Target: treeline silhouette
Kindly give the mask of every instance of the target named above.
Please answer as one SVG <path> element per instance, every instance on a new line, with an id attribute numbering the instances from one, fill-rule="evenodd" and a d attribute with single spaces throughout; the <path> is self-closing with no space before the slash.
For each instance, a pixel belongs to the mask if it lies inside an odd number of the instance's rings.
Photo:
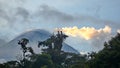
<path id="1" fill-rule="evenodd" d="M 65 52 L 61 50 L 62 46 L 63 46 L 62 44 L 64 41 L 68 36 L 62 33 L 62 31 L 57 31 L 59 32 L 55 35 L 53 35 L 49 38 L 44 41 L 39 41 L 38 46 L 39 47 L 44 47 L 46 48 L 42 49 L 42 53 L 38 54 L 37 55 L 31 47 L 26 47 L 27 43 L 29 43 L 29 39 L 23 38 L 21 40 L 20 39 L 18 43 L 21 47 L 23 52 L 22 59 L 20 59 L 17 61 L 9 61 L 5 63 L 1 64 L 0 63 L 0 68 L 120 68 L 120 34 L 118 33 L 117 35 L 107 42 L 104 43 L 104 48 L 100 51 L 98 53 L 94 52 L 87 54 L 89 55 L 84 55 L 71 53 Z M 29 54 L 26 53 L 30 52 L 29 53 Z"/>

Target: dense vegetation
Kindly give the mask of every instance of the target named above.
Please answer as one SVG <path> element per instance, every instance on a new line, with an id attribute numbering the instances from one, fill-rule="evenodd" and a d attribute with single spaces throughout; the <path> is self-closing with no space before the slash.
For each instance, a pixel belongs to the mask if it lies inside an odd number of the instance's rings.
<path id="1" fill-rule="evenodd" d="M 63 41 L 69 36 L 63 34 L 59 32 L 57 33 L 59 34 L 53 35 L 51 37 L 44 41 L 40 41 L 38 45 L 38 47 L 44 46 L 42 47 L 48 47 L 44 49 L 41 50 L 44 51 L 40 54 L 35 54 L 34 50 L 30 47 L 26 47 L 26 46 L 29 41 L 28 39 L 24 38 L 19 41 L 18 44 L 22 46 L 21 47 L 23 50 L 23 58 L 18 61 L 9 61 L 5 63 L 1 64 L 0 63 L 0 68 L 120 68 L 120 34 L 118 34 L 109 41 L 104 43 L 104 48 L 100 51 L 97 53 L 94 52 L 90 53 L 88 54 L 90 55 L 85 55 L 83 56 L 79 54 L 69 53 L 62 51 L 61 50 Z M 27 52 L 28 52 L 32 53 L 27 55 L 25 53 Z"/>
<path id="2" fill-rule="evenodd" d="M 104 49 L 103 49 L 96 54 L 94 54 L 93 58 L 88 61 L 87 63 L 89 67 L 90 68 L 120 68 L 120 34 L 119 33 L 109 41 L 104 43 Z"/>

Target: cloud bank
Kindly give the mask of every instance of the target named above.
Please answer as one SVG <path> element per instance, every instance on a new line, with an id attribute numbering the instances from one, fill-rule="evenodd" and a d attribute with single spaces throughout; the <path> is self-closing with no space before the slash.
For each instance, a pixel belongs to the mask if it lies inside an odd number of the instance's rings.
<path id="1" fill-rule="evenodd" d="M 45 0 L 46 1 L 40 0 L 40 3 L 38 3 L 38 0 L 33 1 L 31 0 L 11 0 L 12 1 L 6 0 L 0 0 L 0 39 L 8 40 L 10 41 L 21 33 L 22 33 L 28 30 L 39 29 L 44 29 L 51 30 L 53 33 L 54 28 L 60 28 L 65 27 L 67 28 L 63 30 L 68 30 L 68 32 L 66 31 L 66 33 L 72 36 L 75 36 L 83 39 L 84 43 L 86 43 L 88 42 L 84 40 L 89 40 L 91 41 L 91 45 L 103 45 L 100 43 L 104 43 L 104 41 L 108 40 L 113 29 L 115 29 L 115 31 L 120 28 L 119 26 L 120 24 L 119 22 L 110 21 L 102 18 L 100 18 L 102 13 L 101 12 L 101 8 L 103 12 L 104 11 L 103 8 L 105 6 L 101 7 L 101 6 L 97 9 L 96 9 L 97 7 L 88 7 L 90 6 L 85 4 L 87 3 L 88 4 L 88 1 L 87 0 L 83 3 L 82 0 L 69 0 L 69 3 L 68 0 L 51 0 L 53 1 Z M 80 11 L 86 12 L 85 15 L 80 15 L 82 14 Z M 84 8 L 87 8 L 93 11 L 91 12 L 88 10 L 84 10 Z M 91 3 L 89 3 L 90 5 L 95 1 L 90 1 Z M 78 12 L 80 12 L 80 14 L 76 14 L 76 10 Z M 69 28 L 71 26 L 76 26 L 78 27 L 73 27 Z M 92 13 L 93 15 L 89 15 L 89 13 Z M 78 42 L 82 39 L 77 39 L 78 41 Z M 97 28 L 95 27 L 100 28 L 102 29 L 96 29 Z M 85 5 L 78 5 L 80 4 L 84 4 Z M 105 26 L 105 28 L 101 28 L 102 27 L 103 27 Z M 93 27 L 90 27 L 88 26 L 92 26 Z M 72 43 L 74 43 L 75 42 L 70 42 Z M 103 5 L 103 3 L 100 4 Z M 99 18 L 97 17 L 98 15 L 99 17 Z M 93 9 L 95 8 L 96 10 Z M 96 15 L 95 17 L 94 14 Z M 80 27 L 82 28 L 77 28 Z M 78 45 L 80 44 L 75 44 Z M 88 45 L 90 44 L 85 44 Z M 95 11 L 95 13 L 93 12 Z M 88 12 L 88 16 L 87 14 Z M 105 16 L 104 14 L 103 16 Z M 104 25 L 108 25 L 106 26 Z M 27 2 L 24 2 L 25 1 Z M 35 8 L 37 9 L 34 9 Z M 33 10 L 35 11 L 32 11 Z M 70 10 L 72 11 L 69 11 Z"/>
<path id="2" fill-rule="evenodd" d="M 97 18 L 91 16 L 75 14 L 69 14 L 69 12 L 62 12 L 62 11 L 57 9 L 57 8 L 54 7 L 56 6 L 51 6 L 46 3 L 47 4 L 41 4 L 38 6 L 36 7 L 39 8 L 33 11 L 35 12 L 31 12 L 31 9 L 28 9 L 29 7 L 22 6 L 22 4 L 25 5 L 27 5 L 27 1 L 24 3 L 21 2 L 24 0 L 17 1 L 19 0 L 14 0 L 10 1 L 13 3 L 9 3 L 9 0 L 0 0 L 0 29 L 2 36 L 1 34 L 0 36 L 3 37 L 3 35 L 9 37 L 7 38 L 12 38 L 17 35 L 30 29 L 49 29 L 51 30 L 55 28 L 59 28 L 69 26 L 77 25 L 82 27 L 85 26 L 89 26 L 94 25 L 99 25 L 97 24 L 101 25 L 98 27 L 101 27 L 105 25 L 107 25 L 116 29 L 118 29 L 120 24 L 105 20 L 101 20 Z M 89 23 L 90 25 L 88 25 L 88 21 Z M 83 26 L 81 26 L 82 24 Z M 89 37 L 88 38 L 89 40 Z"/>
<path id="3" fill-rule="evenodd" d="M 87 40 L 89 40 L 97 36 L 98 36 L 103 33 L 103 34 L 110 33 L 111 33 L 111 27 L 107 26 L 103 27 L 105 28 L 96 29 L 93 27 L 85 27 L 79 28 L 76 26 L 72 27 L 68 27 L 62 28 L 62 31 L 66 34 L 74 37 L 78 36 L 76 37 L 81 37 Z"/>

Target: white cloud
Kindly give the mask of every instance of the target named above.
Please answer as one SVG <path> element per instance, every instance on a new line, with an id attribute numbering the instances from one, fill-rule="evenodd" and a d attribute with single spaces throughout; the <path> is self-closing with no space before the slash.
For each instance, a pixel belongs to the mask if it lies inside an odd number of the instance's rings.
<path id="1" fill-rule="evenodd" d="M 62 30 L 65 34 L 76 37 L 81 37 L 87 40 L 88 40 L 100 35 L 102 33 L 111 33 L 111 27 L 107 26 L 104 27 L 106 28 L 96 29 L 93 27 L 85 27 L 79 28 L 76 26 L 72 27 L 68 27 L 62 28 Z"/>
<path id="2" fill-rule="evenodd" d="M 120 33 L 120 29 L 118 29 L 117 32 Z"/>

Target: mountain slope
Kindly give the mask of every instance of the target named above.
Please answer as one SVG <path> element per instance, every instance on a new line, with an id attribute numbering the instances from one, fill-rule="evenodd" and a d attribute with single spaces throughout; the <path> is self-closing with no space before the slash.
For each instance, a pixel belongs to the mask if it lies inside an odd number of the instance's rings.
<path id="1" fill-rule="evenodd" d="M 51 34 L 47 31 L 39 29 L 35 30 L 27 32 L 26 32 L 17 37 L 5 45 L 3 46 L 5 47 L 0 48 L 0 58 L 4 58 L 9 60 L 10 59 L 15 59 L 16 57 L 15 56 L 22 54 L 22 51 L 20 45 L 16 44 L 18 43 L 18 40 L 22 39 L 20 38 L 25 38 L 29 39 L 30 42 L 29 42 L 27 46 L 30 47 L 28 46 L 32 47 L 35 52 L 36 53 L 40 53 L 41 52 L 41 48 L 39 48 L 37 47 L 38 43 L 38 41 L 42 41 L 45 40 L 51 36 Z M 65 43 L 63 43 L 63 45 L 62 50 L 66 52 L 69 52 L 79 54 L 79 52 L 70 46 Z"/>

